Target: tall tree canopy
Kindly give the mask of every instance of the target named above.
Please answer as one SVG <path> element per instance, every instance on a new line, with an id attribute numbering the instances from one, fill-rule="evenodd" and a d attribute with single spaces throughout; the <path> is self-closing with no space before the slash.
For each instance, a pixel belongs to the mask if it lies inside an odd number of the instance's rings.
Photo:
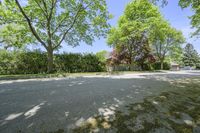
<path id="1" fill-rule="evenodd" d="M 153 45 L 153 49 L 155 53 L 161 64 L 161 69 L 163 69 L 163 64 L 166 57 L 167 55 L 171 56 L 170 55 L 176 56 L 176 59 L 180 58 L 182 49 L 181 46 L 184 42 L 185 41 L 184 36 L 183 36 L 181 31 L 179 31 L 174 28 L 172 28 L 168 22 L 164 20 L 161 20 L 159 24 L 158 22 L 156 26 L 155 24 L 155 29 L 152 35 L 153 35 L 151 39 Z"/>
<path id="2" fill-rule="evenodd" d="M 96 55 L 101 62 L 105 63 L 107 58 L 108 58 L 109 54 L 109 52 L 105 50 L 104 50 L 97 52 Z"/>
<path id="3" fill-rule="evenodd" d="M 108 36 L 108 44 L 115 47 L 115 48 L 119 49 L 123 48 L 127 55 L 126 57 L 127 57 L 129 61 L 128 63 L 130 64 L 134 61 L 141 62 L 141 65 L 144 61 L 146 57 L 147 58 L 150 52 L 150 37 L 152 37 L 152 32 L 153 34 L 155 29 L 154 26 L 161 22 L 162 16 L 159 11 L 158 7 L 154 6 L 152 3 L 147 0 L 134 0 L 128 4 L 124 12 L 124 15 L 120 17 L 119 22 L 118 20 L 118 25 L 116 28 L 112 28 Z"/>
<path id="4" fill-rule="evenodd" d="M 109 27 L 107 21 L 110 17 L 110 16 L 107 10 L 106 1 L 104 0 L 98 1 L 100 0 L 29 0 L 25 1 L 11 0 L 5 0 L 0 3 L 0 23 L 4 25 L 5 24 L 16 23 L 26 28 L 24 29 L 29 29 L 25 35 L 30 37 L 30 35 L 34 36 L 35 42 L 41 44 L 46 50 L 48 54 L 48 72 L 52 72 L 53 66 L 53 52 L 61 47 L 63 43 L 67 43 L 68 45 L 77 46 L 80 42 L 84 42 L 91 45 L 95 37 L 105 36 L 106 33 Z"/>
<path id="5" fill-rule="evenodd" d="M 125 59 L 128 59 L 128 63 L 130 64 L 134 61 L 142 66 L 145 61 L 151 54 L 153 48 L 155 54 L 161 63 L 161 69 L 163 69 L 163 63 L 167 55 L 176 55 L 176 59 L 180 57 L 182 49 L 181 50 L 181 45 L 184 41 L 184 38 L 181 32 L 171 27 L 171 25 L 164 19 L 159 10 L 158 7 L 148 0 L 134 0 L 128 4 L 124 12 L 124 15 L 120 17 L 117 27 L 111 29 L 108 38 L 108 44 L 115 47 L 115 49 L 121 49 L 117 51 L 122 53 L 126 53 Z"/>
<path id="6" fill-rule="evenodd" d="M 184 65 L 186 66 L 190 66 L 191 67 L 196 66 L 200 63 L 200 59 L 198 54 L 196 50 L 194 48 L 192 44 L 188 43 L 188 45 L 187 43 L 184 49 L 183 60 Z"/>

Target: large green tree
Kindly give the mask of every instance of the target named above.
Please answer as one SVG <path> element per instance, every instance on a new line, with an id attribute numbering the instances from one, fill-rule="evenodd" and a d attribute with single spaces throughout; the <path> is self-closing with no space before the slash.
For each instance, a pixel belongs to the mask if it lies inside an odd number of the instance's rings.
<path id="1" fill-rule="evenodd" d="M 105 63 L 109 55 L 109 52 L 105 50 L 104 50 L 97 52 L 96 55 L 101 62 Z"/>
<path id="2" fill-rule="evenodd" d="M 152 33 L 154 33 L 155 28 L 154 28 L 157 23 L 159 23 L 162 18 L 162 16 L 159 11 L 158 7 L 157 7 L 147 0 L 134 0 L 128 4 L 125 10 L 123 15 L 120 18 L 118 22 L 118 26 L 116 28 L 112 28 L 108 36 L 108 44 L 116 48 L 117 49 L 121 49 L 121 48 L 125 49 L 125 50 L 127 54 L 128 62 L 130 64 L 134 61 L 140 62 L 140 65 L 148 55 L 150 51 L 150 38 Z"/>
<path id="3" fill-rule="evenodd" d="M 109 27 L 107 21 L 110 17 L 110 16 L 107 10 L 106 1 L 104 0 L 98 1 L 100 0 L 29 0 L 25 1 L 13 0 L 5 0 L 0 3 L 0 22 L 2 25 L 6 24 L 15 23 L 21 25 L 27 29 L 26 36 L 32 35 L 35 40 L 35 42 L 40 44 L 46 49 L 48 56 L 48 72 L 52 72 L 53 68 L 53 54 L 55 50 L 57 50 L 65 43 L 69 45 L 75 46 L 79 45 L 80 42 L 84 42 L 91 45 L 96 36 L 97 37 L 104 36 L 107 31 Z"/>
<path id="4" fill-rule="evenodd" d="M 183 59 L 182 59 L 185 66 L 191 66 L 189 67 L 197 66 L 200 62 L 200 58 L 197 52 L 194 48 L 192 44 L 188 43 L 188 45 L 187 43 L 184 49 Z"/>
<path id="5" fill-rule="evenodd" d="M 179 31 L 174 28 L 172 28 L 168 22 L 164 20 L 161 20 L 160 23 L 157 23 L 154 28 L 155 28 L 154 32 L 151 34 L 154 35 L 150 38 L 153 40 L 151 40 L 154 52 L 159 60 L 161 64 L 161 69 L 163 69 L 163 67 L 164 61 L 167 55 L 169 56 L 172 55 L 176 55 L 176 59 L 177 58 L 181 56 L 181 50 L 182 52 L 181 46 L 184 42 L 184 36 L 183 36 L 181 31 Z"/>

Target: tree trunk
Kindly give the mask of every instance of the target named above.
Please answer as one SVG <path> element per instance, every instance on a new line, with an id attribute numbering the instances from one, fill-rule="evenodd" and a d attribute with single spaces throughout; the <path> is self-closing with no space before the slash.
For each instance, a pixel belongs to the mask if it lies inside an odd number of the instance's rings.
<path id="1" fill-rule="evenodd" d="M 144 63 L 142 61 L 140 65 L 141 67 L 142 72 L 144 69 Z"/>
<path id="2" fill-rule="evenodd" d="M 165 69 L 164 68 L 164 62 L 163 61 L 159 62 L 161 63 L 161 70 Z"/>
<path id="3" fill-rule="evenodd" d="M 130 55 L 128 62 L 129 63 L 128 70 L 129 71 L 131 71 L 132 63 L 132 55 Z"/>
<path id="4" fill-rule="evenodd" d="M 128 71 L 131 71 L 131 64 L 129 64 L 128 69 Z"/>
<path id="5" fill-rule="evenodd" d="M 48 60 L 47 65 L 47 73 L 52 73 L 53 71 L 53 49 L 49 48 L 47 51 L 47 62 Z"/>

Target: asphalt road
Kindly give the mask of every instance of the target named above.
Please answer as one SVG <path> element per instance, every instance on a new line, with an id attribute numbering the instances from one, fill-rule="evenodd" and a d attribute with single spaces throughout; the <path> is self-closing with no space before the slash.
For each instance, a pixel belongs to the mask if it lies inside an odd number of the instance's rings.
<path id="1" fill-rule="evenodd" d="M 195 76 L 193 75 L 183 74 L 179 75 L 175 74 L 159 75 L 150 75 L 128 78 L 115 77 L 115 78 L 104 77 L 76 78 L 70 78 L 55 80 L 57 79 L 47 80 L 33 80 L 17 82 L 0 82 L 0 133 L 14 133 L 19 132 L 28 133 L 37 132 L 54 132 L 60 129 L 64 130 L 65 132 L 69 132 L 83 120 L 87 119 L 92 116 L 99 114 L 102 109 L 112 107 L 122 110 L 125 105 L 131 103 L 140 102 L 145 97 L 159 94 L 161 92 L 175 89 L 168 81 L 167 79 L 175 79 Z"/>

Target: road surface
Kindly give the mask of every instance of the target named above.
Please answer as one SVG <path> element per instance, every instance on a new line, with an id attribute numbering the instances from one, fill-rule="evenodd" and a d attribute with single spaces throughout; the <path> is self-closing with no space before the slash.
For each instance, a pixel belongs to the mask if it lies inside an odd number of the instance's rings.
<path id="1" fill-rule="evenodd" d="M 162 92 L 168 91 L 176 89 L 169 82 L 174 80 L 194 77 L 198 77 L 200 74 L 197 70 L 196 72 L 179 72 L 157 73 L 136 74 L 132 74 L 112 76 L 93 76 L 74 78 L 46 79 L 23 80 L 7 81 L 0 81 L 0 133 L 9 133 L 22 132 L 26 133 L 39 132 L 53 132 L 60 131 L 71 132 L 72 129 L 80 125 L 82 121 L 86 120 L 103 112 L 111 115 L 116 110 L 122 110 L 128 104 L 142 101 L 145 97 L 159 94 Z"/>

